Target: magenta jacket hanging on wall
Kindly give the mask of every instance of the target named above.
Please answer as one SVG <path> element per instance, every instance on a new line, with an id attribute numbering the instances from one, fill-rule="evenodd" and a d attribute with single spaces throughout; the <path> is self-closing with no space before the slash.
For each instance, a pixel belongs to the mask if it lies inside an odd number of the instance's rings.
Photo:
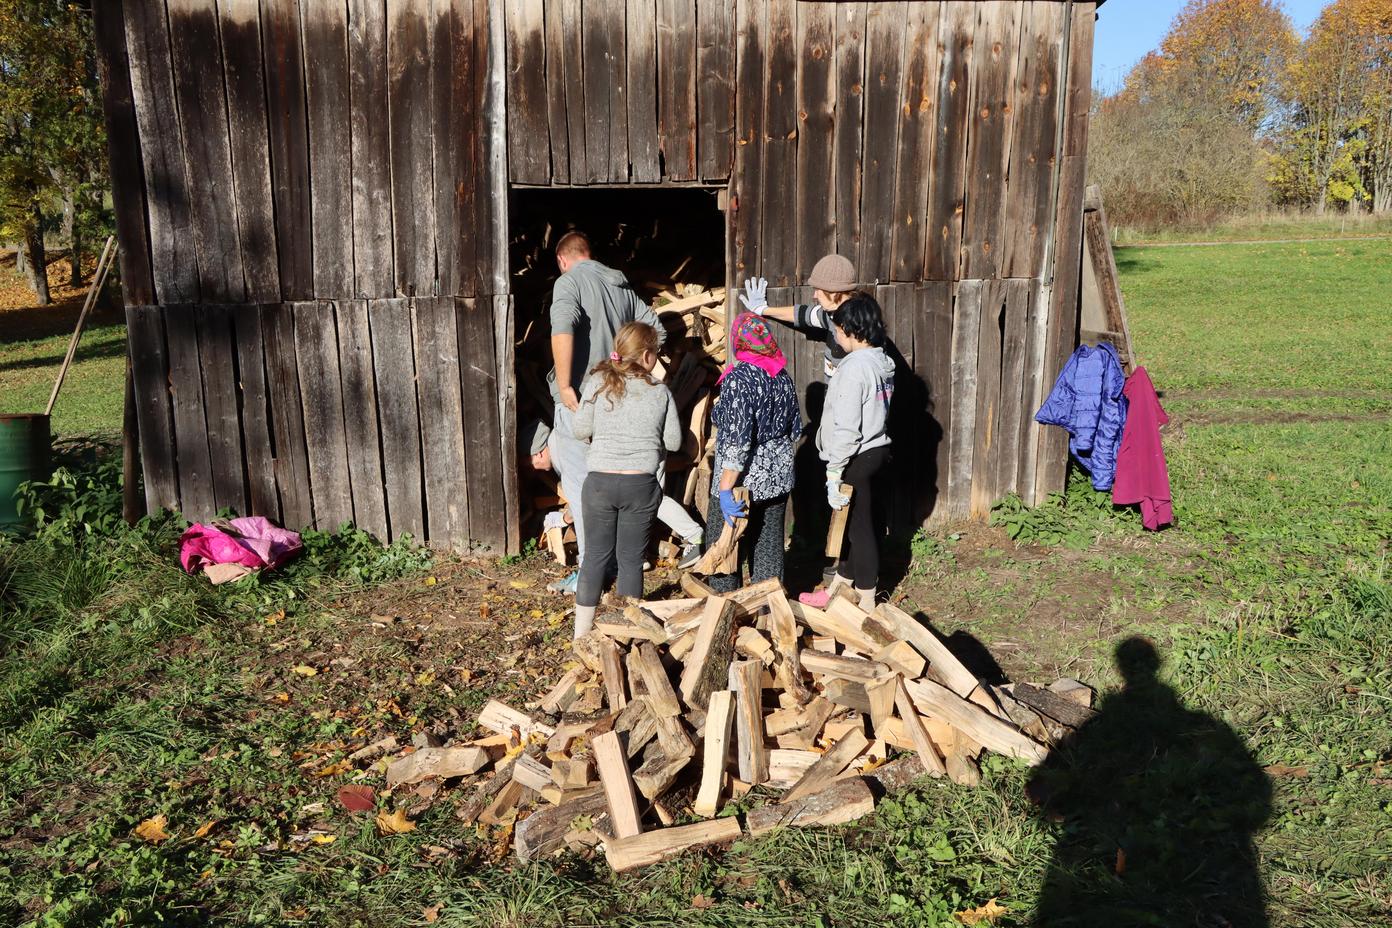
<path id="1" fill-rule="evenodd" d="M 1173 522 L 1172 499 L 1167 467 L 1160 436 L 1160 426 L 1168 423 L 1168 418 L 1160 404 L 1152 383 L 1144 367 L 1138 367 L 1127 380 L 1123 392 L 1129 404 L 1121 442 L 1117 457 L 1115 481 L 1113 487 L 1113 503 L 1119 505 L 1140 504 L 1145 528 L 1155 530 Z"/>

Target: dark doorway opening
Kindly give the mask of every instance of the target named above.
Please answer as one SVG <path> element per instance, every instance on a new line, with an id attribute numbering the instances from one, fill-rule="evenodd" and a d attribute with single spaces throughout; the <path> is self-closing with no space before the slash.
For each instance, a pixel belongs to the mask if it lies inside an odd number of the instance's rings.
<path id="1" fill-rule="evenodd" d="M 638 295 L 652 306 L 695 287 L 713 290 L 726 284 L 726 217 L 722 203 L 723 188 L 661 187 L 557 188 L 514 187 L 510 192 L 509 233 L 510 289 L 514 302 L 519 434 L 525 443 L 533 422 L 552 423 L 554 406 L 546 379 L 551 366 L 549 315 L 552 289 L 559 274 L 554 253 L 555 243 L 569 230 L 583 231 L 591 241 L 594 259 L 625 274 Z M 542 537 L 544 516 L 560 507 L 555 472 L 539 471 L 530 465 L 530 447 L 519 448 L 519 499 L 522 539 Z M 662 315 L 669 353 L 698 336 L 688 326 L 700 323 L 700 317 Z M 667 482 L 668 496 L 680 496 L 687 482 L 679 470 L 672 470 Z M 687 492 L 687 511 L 697 508 L 699 502 Z M 654 536 L 667 538 L 661 525 Z"/>

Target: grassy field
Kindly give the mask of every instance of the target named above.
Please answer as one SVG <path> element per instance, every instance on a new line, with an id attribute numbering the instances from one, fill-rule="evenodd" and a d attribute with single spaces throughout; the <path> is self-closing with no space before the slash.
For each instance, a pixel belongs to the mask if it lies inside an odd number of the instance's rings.
<path id="1" fill-rule="evenodd" d="M 279 577 L 228 590 L 183 577 L 172 562 L 173 524 L 116 529 L 113 467 L 44 492 L 47 512 L 66 514 L 36 538 L 0 545 L 0 922 L 43 925 L 220 924 L 522 926 L 601 925 L 959 925 L 954 913 L 999 901 L 998 924 L 1104 925 L 1367 926 L 1392 916 L 1392 572 L 1392 394 L 1392 263 L 1387 242 L 1120 250 L 1118 255 L 1137 350 L 1164 395 L 1178 526 L 1153 536 L 1075 481 L 1068 495 L 1016 517 L 1017 544 L 999 527 L 970 526 L 916 540 L 912 568 L 896 595 L 931 615 L 953 644 L 983 644 L 1012 678 L 1044 683 L 1068 673 L 1103 690 L 1097 729 L 1035 773 L 991 758 L 975 791 L 933 781 L 881 803 L 874 817 L 842 830 L 790 832 L 615 879 L 602 864 L 574 858 L 527 868 L 507 862 L 507 829 L 462 829 L 452 813 L 463 791 L 381 801 L 413 804 L 414 832 L 385 837 L 335 804 L 333 791 L 355 776 L 334 766 L 351 749 L 384 734 L 468 730 L 479 703 L 493 693 L 520 703 L 553 678 L 567 639 L 559 604 L 541 593 L 547 564 L 441 560 L 400 548 L 381 551 L 357 535 L 311 536 L 309 554 Z M 1135 645 L 1119 654 L 1132 686 L 1119 690 L 1118 644 L 1139 632 L 1153 642 L 1165 664 L 1153 679 Z M 169 838 L 152 844 L 132 829 L 160 814 Z"/>
<path id="2" fill-rule="evenodd" d="M 1276 213 L 1239 217 L 1208 225 L 1190 228 L 1147 229 L 1126 227 L 1114 224 L 1117 244 L 1147 243 L 1224 242 L 1285 240 L 1392 235 L 1392 217 L 1362 213 L 1342 214 L 1332 211 L 1324 217 L 1302 213 Z"/>

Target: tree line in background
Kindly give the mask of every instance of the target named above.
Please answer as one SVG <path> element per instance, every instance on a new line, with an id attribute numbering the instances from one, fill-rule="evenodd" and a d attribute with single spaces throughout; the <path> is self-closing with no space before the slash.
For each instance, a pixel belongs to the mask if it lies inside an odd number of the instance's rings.
<path id="1" fill-rule="evenodd" d="M 70 286 L 82 284 L 81 256 L 113 226 L 108 197 L 107 156 L 90 3 L 70 0 L 0 0 L 0 241 L 15 247 L 19 269 L 25 274 L 41 306 L 50 303 L 46 241 L 59 240 L 68 249 Z"/>
<path id="2" fill-rule="evenodd" d="M 1302 40 L 1278 0 L 1189 0 L 1159 47 L 1136 65 L 1116 94 L 1096 96 L 1090 139 L 1089 166 L 1093 181 L 1101 186 L 1114 223 L 1148 228 L 1204 224 L 1224 217 L 1279 208 L 1325 212 L 1332 209 L 1378 213 L 1392 212 L 1392 0 L 1332 0 Z"/>

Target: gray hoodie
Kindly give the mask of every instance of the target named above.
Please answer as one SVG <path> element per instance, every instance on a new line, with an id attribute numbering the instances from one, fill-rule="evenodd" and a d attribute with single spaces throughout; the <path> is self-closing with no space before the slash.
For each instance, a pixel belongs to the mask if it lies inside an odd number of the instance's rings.
<path id="1" fill-rule="evenodd" d="M 847 353 L 829 382 L 822 416 L 816 439 L 817 448 L 830 473 L 841 473 L 853 457 L 860 452 L 891 444 L 887 426 L 889 408 L 894 389 L 894 364 L 882 348 L 863 348 Z"/>
<path id="2" fill-rule="evenodd" d="M 625 324 L 635 321 L 647 322 L 657 330 L 660 342 L 665 339 L 665 331 L 656 314 L 634 291 L 623 273 L 592 259 L 586 259 L 574 265 L 554 283 L 550 312 L 551 334 L 573 334 L 575 341 L 570 385 L 581 394 L 587 374 L 597 363 L 608 358 L 618 331 Z M 560 401 L 554 368 L 548 374 L 548 384 L 553 400 Z"/>

